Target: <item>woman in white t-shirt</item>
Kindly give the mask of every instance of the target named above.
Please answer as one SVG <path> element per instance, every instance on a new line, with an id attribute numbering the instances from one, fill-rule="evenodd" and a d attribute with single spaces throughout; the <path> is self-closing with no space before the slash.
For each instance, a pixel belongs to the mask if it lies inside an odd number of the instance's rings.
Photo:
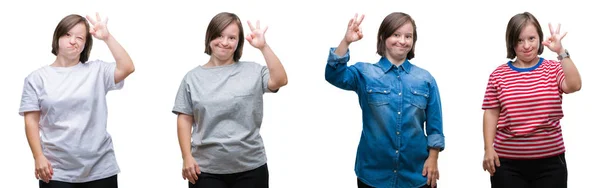
<path id="1" fill-rule="evenodd" d="M 107 116 L 106 93 L 111 90 L 122 89 L 124 79 L 134 71 L 134 65 L 129 55 L 110 33 L 107 28 L 107 20 L 101 20 L 97 13 L 95 19 L 73 14 L 65 17 L 59 22 L 54 32 L 52 44 L 52 53 L 56 55 L 56 59 L 52 64 L 39 68 L 27 76 L 25 80 L 19 112 L 25 119 L 26 135 L 35 160 L 35 175 L 39 182 L 40 187 L 117 187 L 117 175 L 120 171 L 115 158 L 111 137 L 106 130 Z M 98 60 L 88 61 L 93 41 L 92 36 L 105 42 L 113 55 L 116 63 L 109 63 Z M 91 23 L 91 28 L 87 21 Z"/>

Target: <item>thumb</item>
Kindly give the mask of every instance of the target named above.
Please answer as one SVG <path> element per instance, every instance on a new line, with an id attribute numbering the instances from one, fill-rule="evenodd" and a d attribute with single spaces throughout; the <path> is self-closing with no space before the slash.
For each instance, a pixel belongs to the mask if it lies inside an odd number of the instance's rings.
<path id="1" fill-rule="evenodd" d="M 195 172 L 198 174 L 202 173 L 200 171 L 199 165 L 197 163 L 195 166 Z"/>
<path id="2" fill-rule="evenodd" d="M 422 171 L 422 176 L 426 176 L 427 174 L 427 166 L 424 166 L 423 170 Z"/>
<path id="3" fill-rule="evenodd" d="M 48 162 L 48 166 L 50 174 L 53 175 L 53 169 L 51 164 L 48 160 L 47 164 Z"/>
<path id="4" fill-rule="evenodd" d="M 500 161 L 498 156 L 496 156 L 495 159 L 496 166 L 499 167 L 500 165 Z"/>

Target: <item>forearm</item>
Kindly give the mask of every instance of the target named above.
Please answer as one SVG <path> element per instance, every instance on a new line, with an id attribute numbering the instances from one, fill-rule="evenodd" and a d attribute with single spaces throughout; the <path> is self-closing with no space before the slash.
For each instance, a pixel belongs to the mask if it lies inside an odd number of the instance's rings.
<path id="1" fill-rule="evenodd" d="M 108 35 L 110 36 L 105 40 L 104 40 L 112 54 L 116 62 L 116 67 L 117 71 L 120 71 L 125 77 L 131 73 L 134 72 L 135 68 L 131 58 L 127 52 L 120 44 L 112 35 Z M 121 80 L 125 78 L 120 79 Z"/>
<path id="2" fill-rule="evenodd" d="M 191 131 L 192 123 L 188 121 L 184 120 L 186 119 L 178 116 L 177 125 L 177 129 L 178 139 L 182 156 L 182 158 L 184 158 L 192 156 L 191 153 Z"/>
<path id="3" fill-rule="evenodd" d="M 43 156 L 39 132 L 39 124 L 34 122 L 26 122 L 25 128 L 27 140 L 33 155 L 34 159 L 37 159 L 41 156 Z"/>
<path id="4" fill-rule="evenodd" d="M 334 53 L 339 56 L 341 57 L 345 55 L 349 48 L 350 43 L 345 41 L 346 40 L 342 40 L 336 49 Z"/>
<path id="5" fill-rule="evenodd" d="M 577 68 L 576 67 L 571 58 L 566 58 L 562 59 L 561 64 L 565 78 L 564 79 L 563 90 L 568 93 L 579 91 L 581 87 L 582 83 L 580 75 Z M 566 51 L 562 50 L 562 51 L 558 53 L 563 53 Z"/>
<path id="6" fill-rule="evenodd" d="M 498 116 L 499 118 L 499 109 L 487 109 L 489 110 L 485 110 L 484 115 L 483 127 L 484 145 L 484 150 L 493 149 L 493 142 L 496 135 Z"/>
<path id="7" fill-rule="evenodd" d="M 279 59 L 275 54 L 268 44 L 264 44 L 266 45 L 261 49 L 260 50 L 262 53 L 265 59 L 266 64 L 269 70 L 269 73 L 270 79 L 273 83 L 276 88 L 282 87 L 282 86 L 286 85 L 288 81 L 286 72 L 282 64 Z"/>
<path id="8" fill-rule="evenodd" d="M 439 154 L 440 150 L 441 149 L 435 148 L 429 148 L 429 158 L 436 159 L 438 159 Z"/>

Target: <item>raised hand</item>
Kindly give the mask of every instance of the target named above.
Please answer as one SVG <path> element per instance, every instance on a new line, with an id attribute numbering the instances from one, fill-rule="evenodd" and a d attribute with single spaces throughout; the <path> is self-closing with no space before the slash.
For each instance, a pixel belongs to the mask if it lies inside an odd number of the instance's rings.
<path id="1" fill-rule="evenodd" d="M 247 41 L 254 47 L 258 49 L 263 49 L 266 45 L 265 34 L 266 30 L 267 32 L 268 26 L 266 26 L 263 28 L 260 27 L 260 21 L 256 21 L 256 27 L 254 27 L 250 21 L 247 21 L 249 27 L 251 31 L 250 32 L 246 37 Z"/>
<path id="2" fill-rule="evenodd" d="M 92 19 L 89 15 L 86 15 L 87 20 L 92 24 L 91 28 L 90 29 L 90 34 L 96 38 L 100 40 L 105 40 L 109 38 L 110 34 L 107 28 L 107 24 L 108 18 L 106 18 L 103 22 L 99 15 L 99 13 L 96 13 L 96 19 Z"/>
<path id="3" fill-rule="evenodd" d="M 353 18 L 349 21 L 348 26 L 344 39 L 344 41 L 348 43 L 348 44 L 359 40 L 363 38 L 363 35 L 362 30 L 360 27 L 360 25 L 364 17 L 364 15 L 361 15 L 359 19 L 358 16 L 358 14 L 355 14 L 354 18 Z"/>
<path id="4" fill-rule="evenodd" d="M 549 22 L 549 27 L 551 34 L 551 36 L 546 39 L 546 40 L 542 42 L 542 44 L 552 51 L 556 53 L 563 53 L 564 50 L 562 44 L 561 45 L 561 40 L 566 36 L 567 32 L 566 32 L 563 34 L 560 33 L 560 28 L 561 26 L 559 22 L 558 26 L 556 30 L 554 30 L 552 25 Z"/>

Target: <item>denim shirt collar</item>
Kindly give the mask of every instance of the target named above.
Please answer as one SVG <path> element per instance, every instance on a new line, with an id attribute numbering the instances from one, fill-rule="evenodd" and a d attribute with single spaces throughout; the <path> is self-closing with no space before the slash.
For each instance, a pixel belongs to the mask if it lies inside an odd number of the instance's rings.
<path id="1" fill-rule="evenodd" d="M 393 65 L 386 57 L 382 56 L 377 64 L 382 70 L 386 73 L 394 67 L 394 63 Z M 413 65 L 407 60 L 409 59 L 405 59 L 405 60 L 398 68 L 403 70 L 407 73 L 410 73 L 410 71 Z"/>

